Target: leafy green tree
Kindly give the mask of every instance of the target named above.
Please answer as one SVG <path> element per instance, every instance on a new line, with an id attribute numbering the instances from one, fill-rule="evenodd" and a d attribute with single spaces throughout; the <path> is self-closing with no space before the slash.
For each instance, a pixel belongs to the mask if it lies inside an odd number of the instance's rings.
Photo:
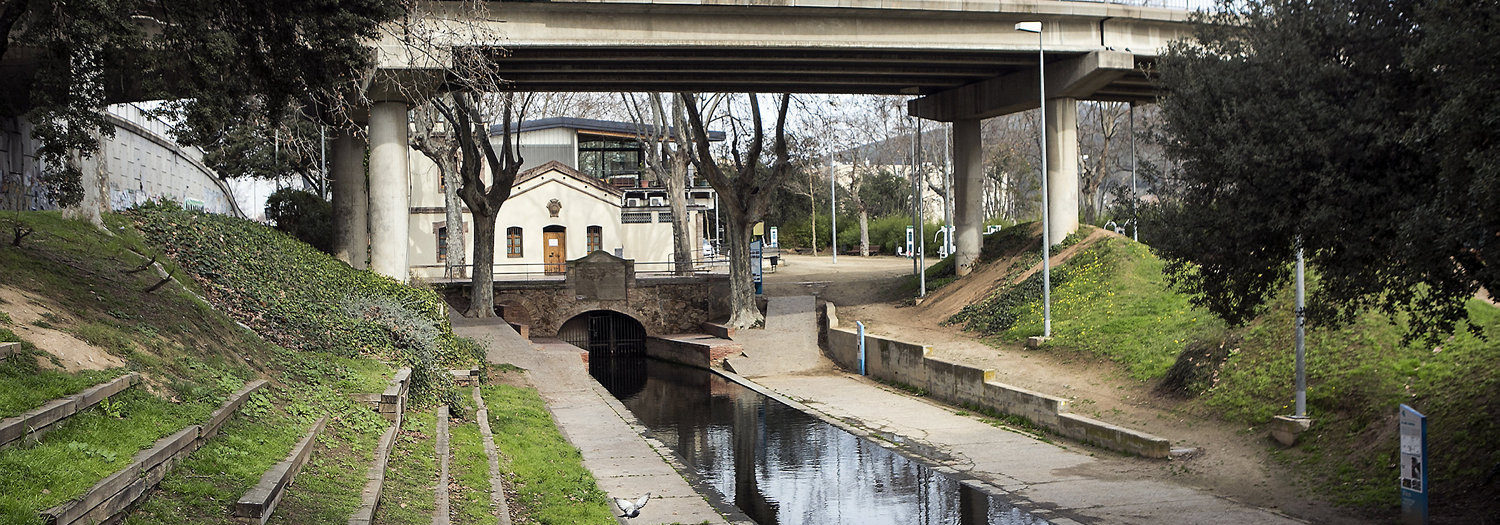
<path id="1" fill-rule="evenodd" d="M 267 199 L 265 213 L 267 220 L 271 221 L 276 229 L 304 242 L 325 253 L 331 253 L 333 248 L 333 216 L 331 204 L 321 196 L 311 192 L 290 188 L 282 188 L 271 194 Z"/>
<path id="2" fill-rule="evenodd" d="M 321 169 L 321 136 L 316 122 L 294 114 L 277 124 L 259 116 L 231 123 L 224 129 L 196 144 L 204 149 L 204 162 L 220 176 L 226 178 L 253 178 L 269 180 L 300 178 L 304 188 L 318 195 L 328 195 L 328 183 Z M 203 135 L 190 129 L 179 129 L 178 137 Z"/>
<path id="3" fill-rule="evenodd" d="M 869 215 L 876 217 L 884 217 L 894 215 L 910 215 L 911 187 L 909 179 L 885 169 L 881 169 L 875 173 L 865 175 L 863 183 L 859 188 L 859 192 L 868 209 Z"/>
<path id="4" fill-rule="evenodd" d="M 1309 320 L 1336 324 L 1367 308 L 1412 313 L 1412 333 L 1435 337 L 1466 317 L 1464 304 L 1482 286 L 1494 289 L 1500 225 L 1496 220 L 1495 122 L 1499 107 L 1492 97 L 1498 5 L 1441 0 L 1254 0 L 1223 3 L 1216 13 L 1196 15 L 1196 39 L 1174 43 L 1160 61 L 1162 144 L 1173 167 L 1156 189 L 1162 200 L 1143 219 L 1153 247 L 1166 258 L 1173 282 L 1194 295 L 1196 302 L 1235 324 L 1247 322 L 1287 279 L 1296 250 L 1301 246 L 1320 277 L 1310 296 Z"/>
<path id="5" fill-rule="evenodd" d="M 176 0 L 157 2 L 134 0 L 0 0 L 0 61 L 8 66 L 0 82 L 0 114 L 25 115 L 32 122 L 52 199 L 65 207 L 79 203 L 83 194 L 79 171 L 68 157 L 73 152 L 86 157 L 97 152 L 99 137 L 112 131 L 99 112 L 108 103 L 131 100 L 172 99 L 185 125 L 178 138 L 187 144 L 212 144 L 236 123 L 257 115 L 278 123 L 293 106 L 311 115 L 326 117 L 340 107 L 341 90 L 366 69 L 372 57 L 362 41 L 375 37 L 379 25 L 404 13 L 402 0 Z"/>

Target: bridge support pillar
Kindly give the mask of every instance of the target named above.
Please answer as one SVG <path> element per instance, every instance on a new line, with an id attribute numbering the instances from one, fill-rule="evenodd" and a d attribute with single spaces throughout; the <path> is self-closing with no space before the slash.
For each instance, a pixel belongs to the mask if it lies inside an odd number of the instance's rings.
<path id="1" fill-rule="evenodd" d="M 1076 231 L 1079 226 L 1079 191 L 1077 123 L 1077 104 L 1075 98 L 1056 98 L 1046 100 L 1046 114 L 1045 131 L 1046 135 L 1047 187 L 1050 244 L 1059 245 L 1066 236 Z"/>
<path id="2" fill-rule="evenodd" d="M 972 271 L 981 249 L 982 240 L 984 177 L 980 119 L 963 119 L 952 122 L 952 146 L 954 197 L 953 223 L 956 231 L 955 240 L 955 271 L 957 276 L 964 276 Z"/>
<path id="3" fill-rule="evenodd" d="M 341 131 L 334 137 L 332 154 L 330 159 L 332 176 L 332 204 L 334 217 L 335 239 L 334 256 L 359 270 L 367 267 L 369 241 L 368 204 L 369 195 L 367 190 L 364 166 L 365 142 L 351 131 Z"/>
<path id="4" fill-rule="evenodd" d="M 408 105 L 401 101 L 383 101 L 371 105 L 369 122 L 370 148 L 369 163 L 369 196 L 370 270 L 406 282 L 409 272 L 407 263 L 409 182 L 408 171 Z"/>

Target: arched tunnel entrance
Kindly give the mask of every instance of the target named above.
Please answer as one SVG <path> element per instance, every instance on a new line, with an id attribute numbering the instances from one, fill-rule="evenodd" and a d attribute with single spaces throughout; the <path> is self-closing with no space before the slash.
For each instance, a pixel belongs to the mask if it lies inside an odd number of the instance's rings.
<path id="1" fill-rule="evenodd" d="M 642 391 L 646 382 L 645 356 L 646 334 L 643 324 L 628 315 L 608 310 L 596 310 L 577 315 L 562 324 L 557 337 L 568 343 L 588 351 L 588 367 L 591 375 L 617 397 L 628 397 Z"/>

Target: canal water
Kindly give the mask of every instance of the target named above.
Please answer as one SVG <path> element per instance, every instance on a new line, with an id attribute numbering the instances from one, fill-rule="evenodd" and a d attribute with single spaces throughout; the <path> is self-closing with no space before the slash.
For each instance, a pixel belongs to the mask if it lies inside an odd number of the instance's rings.
<path id="1" fill-rule="evenodd" d="M 981 524 L 1027 525 L 1047 523 L 997 498 L 971 488 L 920 463 L 705 370 L 640 357 L 590 360 L 590 372 L 629 408 L 654 437 L 672 448 L 710 497 L 734 506 L 761 525 L 826 524 Z"/>

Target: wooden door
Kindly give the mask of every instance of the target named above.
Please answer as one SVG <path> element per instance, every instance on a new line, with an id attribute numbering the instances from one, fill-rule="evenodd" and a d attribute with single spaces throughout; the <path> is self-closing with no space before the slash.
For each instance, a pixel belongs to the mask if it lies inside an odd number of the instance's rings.
<path id="1" fill-rule="evenodd" d="M 543 235 L 543 250 L 546 274 L 564 274 L 566 269 L 565 236 L 565 231 L 545 231 Z"/>

